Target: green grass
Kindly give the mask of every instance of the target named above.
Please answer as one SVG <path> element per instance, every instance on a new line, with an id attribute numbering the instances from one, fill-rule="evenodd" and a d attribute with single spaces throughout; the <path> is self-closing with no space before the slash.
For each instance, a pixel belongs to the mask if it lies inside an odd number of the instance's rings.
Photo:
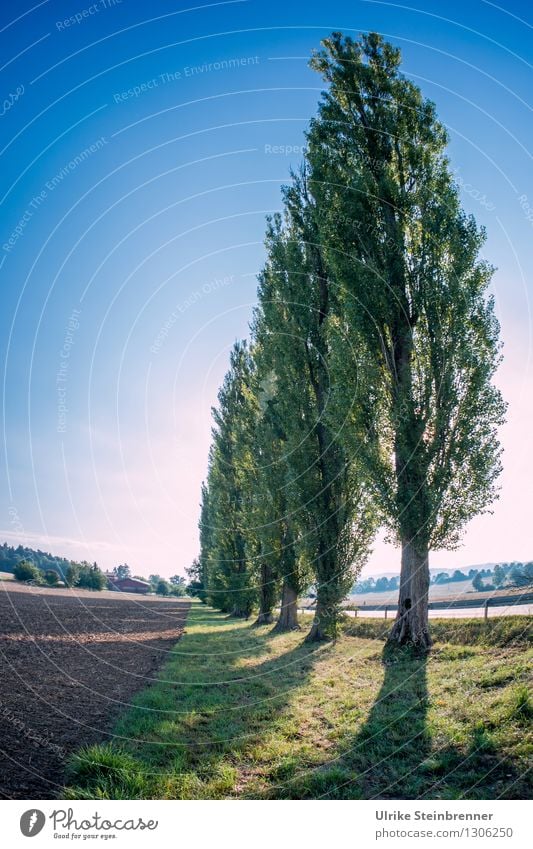
<path id="1" fill-rule="evenodd" d="M 492 619 L 487 626 L 476 620 L 448 620 L 432 624 L 435 647 L 429 658 L 414 655 L 410 650 L 388 650 L 383 643 L 387 625 L 377 620 L 350 620 L 337 643 L 305 646 L 302 633 L 272 636 L 270 627 L 252 628 L 249 623 L 236 622 L 198 605 L 192 605 L 185 636 L 176 645 L 155 684 L 139 694 L 115 727 L 115 742 L 82 750 L 71 760 L 65 798 L 356 798 L 526 798 L 532 794 L 528 764 L 532 751 L 530 732 L 533 711 L 527 676 L 531 663 L 531 617 Z"/>

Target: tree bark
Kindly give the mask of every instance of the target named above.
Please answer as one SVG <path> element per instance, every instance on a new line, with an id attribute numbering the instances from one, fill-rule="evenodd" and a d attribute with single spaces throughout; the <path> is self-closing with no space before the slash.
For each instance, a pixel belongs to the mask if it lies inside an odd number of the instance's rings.
<path id="1" fill-rule="evenodd" d="M 231 611 L 229 615 L 231 619 L 232 618 L 248 619 L 250 616 L 250 611 L 245 610 L 239 607 L 235 606 Z"/>
<path id="2" fill-rule="evenodd" d="M 253 622 L 254 626 L 257 626 L 265 624 L 271 624 L 274 620 L 273 616 L 272 611 L 268 610 L 269 611 L 259 611 L 258 615 L 254 623 Z"/>
<path id="3" fill-rule="evenodd" d="M 326 612 L 323 603 L 318 599 L 314 617 L 311 629 L 305 639 L 305 643 L 326 641 L 330 639 L 325 629 Z"/>
<path id="4" fill-rule="evenodd" d="M 256 621 L 252 624 L 256 625 L 271 624 L 274 620 L 272 611 L 274 600 L 273 574 L 269 564 L 266 561 L 261 564 L 260 575 L 259 600 L 259 612 Z"/>
<path id="5" fill-rule="evenodd" d="M 411 540 L 407 540 L 402 542 L 402 552 L 399 599 L 398 609 L 396 619 L 388 638 L 389 642 L 395 642 L 402 645 L 410 644 L 417 648 L 428 650 L 431 645 L 428 618 L 429 568 L 429 557 L 428 546 Z"/>
<path id="6" fill-rule="evenodd" d="M 273 632 L 281 632 L 299 629 L 297 603 L 297 594 L 290 584 L 286 577 L 283 584 L 280 614 Z"/>

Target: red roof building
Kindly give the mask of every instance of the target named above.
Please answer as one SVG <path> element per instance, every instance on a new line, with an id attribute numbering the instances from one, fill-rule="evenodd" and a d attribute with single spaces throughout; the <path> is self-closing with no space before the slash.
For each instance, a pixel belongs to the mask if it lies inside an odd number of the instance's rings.
<path id="1" fill-rule="evenodd" d="M 108 577 L 109 589 L 124 592 L 146 594 L 150 592 L 150 585 L 149 583 L 139 579 L 129 577 L 121 579 L 114 577 Z"/>

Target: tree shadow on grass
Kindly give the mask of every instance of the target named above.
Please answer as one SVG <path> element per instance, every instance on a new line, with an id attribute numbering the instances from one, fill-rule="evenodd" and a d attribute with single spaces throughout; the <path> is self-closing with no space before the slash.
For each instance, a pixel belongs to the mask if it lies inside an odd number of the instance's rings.
<path id="1" fill-rule="evenodd" d="M 431 743 L 426 723 L 428 704 L 427 673 L 427 656 L 407 648 L 394 648 L 386 645 L 382 653 L 384 676 L 378 695 L 362 728 L 352 737 L 341 741 L 335 754 L 323 767 L 296 780 L 286 794 L 290 798 L 330 798 L 343 799 L 402 798 L 407 780 L 413 786 L 418 786 L 424 763 L 429 755 Z"/>
<path id="2" fill-rule="evenodd" d="M 468 745 L 461 747 L 433 740 L 428 724 L 428 710 L 430 706 L 427 677 L 428 656 L 408 648 L 396 648 L 386 644 L 382 654 L 384 677 L 379 693 L 365 723 L 358 733 L 341 741 L 336 752 L 320 769 L 298 777 L 283 794 L 286 798 L 371 799 L 449 799 L 529 798 L 530 792 L 529 778 L 515 764 L 499 752 L 493 740 L 489 721 L 473 726 Z"/>

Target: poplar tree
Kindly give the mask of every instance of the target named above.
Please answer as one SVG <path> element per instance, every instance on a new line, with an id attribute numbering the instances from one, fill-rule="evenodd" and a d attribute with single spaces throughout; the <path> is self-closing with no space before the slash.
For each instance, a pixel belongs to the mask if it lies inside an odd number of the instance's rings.
<path id="1" fill-rule="evenodd" d="M 251 391 L 251 372 L 253 367 L 248 346 L 244 343 L 236 343 L 230 355 L 230 367 L 218 395 L 218 407 L 213 410 L 214 425 L 212 446 L 209 461 L 207 514 L 209 525 L 205 553 L 207 564 L 209 597 L 212 604 L 238 618 L 249 618 L 256 600 L 253 567 L 250 557 L 250 524 L 252 512 L 250 481 L 250 468 L 252 461 L 250 433 L 254 412 Z"/>
<path id="2" fill-rule="evenodd" d="M 199 530 L 200 550 L 199 556 L 187 571 L 191 583 L 197 584 L 197 596 L 205 603 L 207 603 L 209 579 L 209 559 L 211 548 L 211 531 L 209 507 L 209 496 L 208 481 L 203 481 L 201 487 L 200 517 L 198 525 Z"/>
<path id="3" fill-rule="evenodd" d="M 268 402 L 282 435 L 287 473 L 284 489 L 290 523 L 299 527 L 298 547 L 303 560 L 311 564 L 316 579 L 317 599 L 314 621 L 308 640 L 313 641 L 335 636 L 341 603 L 366 555 L 373 527 L 364 493 L 357 476 L 355 464 L 347 455 L 336 433 L 336 423 L 330 419 L 329 408 L 333 388 L 329 366 L 328 336 L 332 293 L 332 285 L 318 240 L 315 209 L 308 194 L 307 175 L 304 168 L 285 191 L 285 217 L 277 215 L 269 221 L 266 240 L 267 260 L 259 281 L 259 306 L 254 329 L 266 368 L 270 368 L 270 397 Z"/>
<path id="4" fill-rule="evenodd" d="M 261 420 L 258 430 L 258 436 L 262 493 L 261 503 L 262 537 L 265 542 L 264 558 L 270 566 L 262 565 L 262 570 L 269 569 L 269 575 L 275 577 L 277 586 L 281 583 L 281 594 L 279 614 L 274 631 L 281 632 L 299 629 L 297 604 L 299 594 L 305 590 L 311 581 L 311 572 L 298 545 L 300 531 L 294 511 L 295 505 L 289 489 L 291 469 L 287 456 L 287 435 L 283 427 L 276 401 L 277 390 L 276 379 L 272 370 L 272 353 L 269 349 L 273 340 L 270 336 L 265 350 L 256 344 L 254 350 L 257 365 L 258 387 L 258 399 L 261 412 Z M 263 582 L 259 593 L 273 597 Z M 276 600 L 280 594 L 276 591 Z"/>

